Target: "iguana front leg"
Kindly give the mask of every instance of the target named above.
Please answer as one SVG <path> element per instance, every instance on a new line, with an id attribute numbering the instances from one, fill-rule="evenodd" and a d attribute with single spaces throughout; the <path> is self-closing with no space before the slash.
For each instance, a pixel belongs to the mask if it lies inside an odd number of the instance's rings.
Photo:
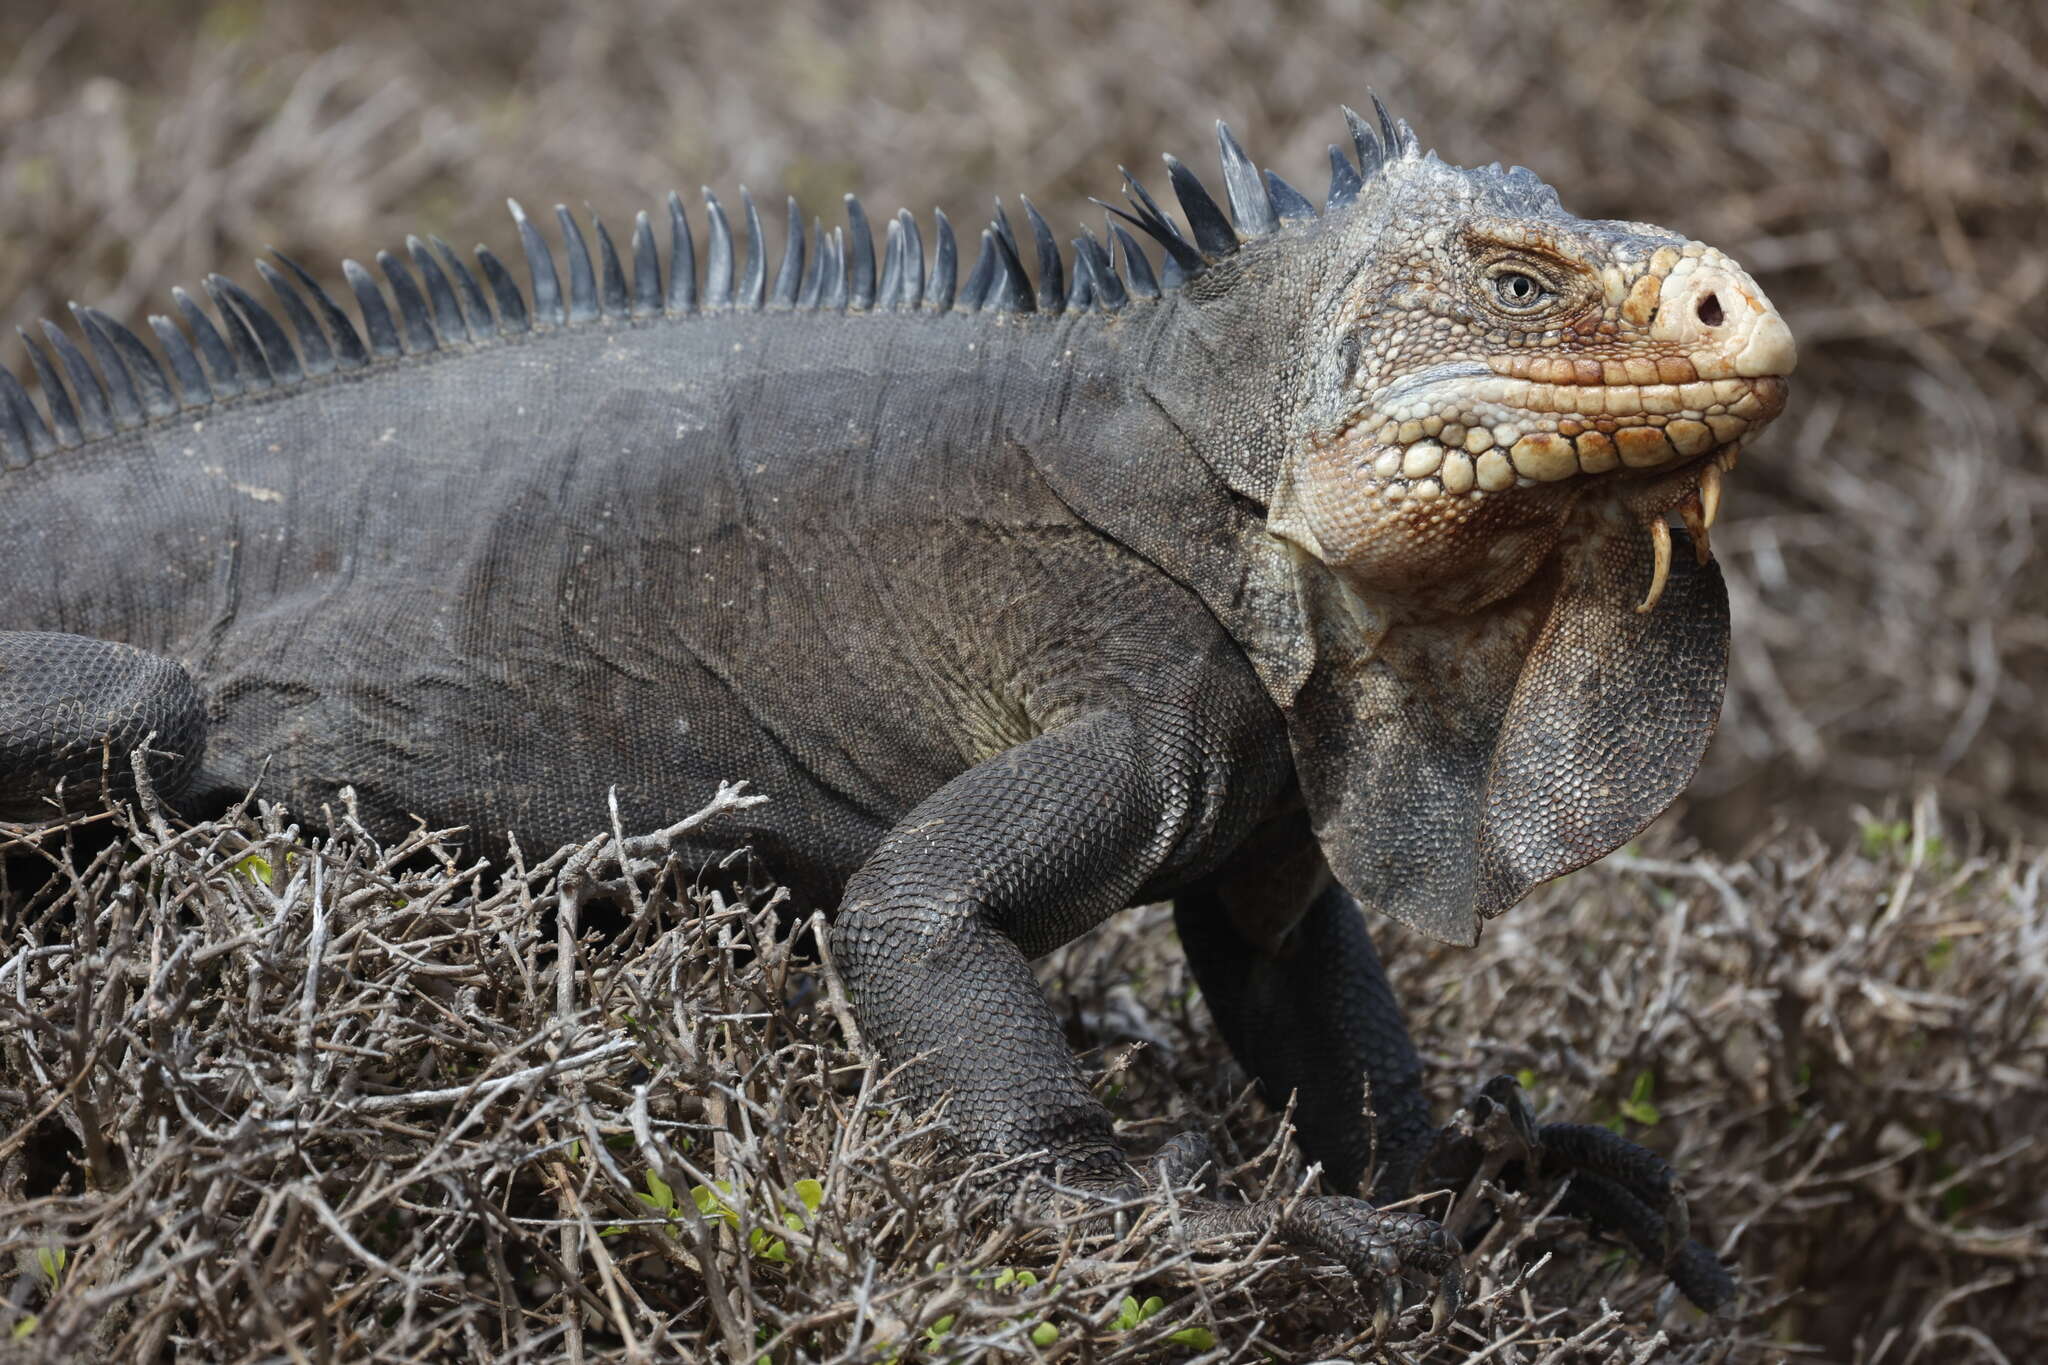
<path id="1" fill-rule="evenodd" d="M 1007 1155 L 1044 1151 L 1065 1180 L 1119 1178 L 1129 1169 L 1112 1136 L 1109 1114 L 1093 1097 L 1032 974 L 1024 947 L 1040 951 L 1078 935 L 1121 906 L 1171 849 L 1193 803 L 1181 773 L 1123 716 L 1100 712 L 1041 736 L 962 774 L 915 808 L 853 877 L 832 930 L 833 949 L 863 1032 L 890 1065 L 907 1065 L 906 1082 L 919 1104 L 947 1102 L 950 1126 L 970 1149 Z"/>
<path id="2" fill-rule="evenodd" d="M 1230 867 L 1176 898 L 1176 924 L 1191 966 L 1231 1050 L 1276 1105 L 1293 1096 L 1299 1143 L 1336 1189 L 1354 1190 L 1371 1168 L 1374 1198 L 1399 1199 L 1418 1186 L 1463 1185 L 1485 1158 L 1471 1134 L 1455 1125 L 1440 1130 L 1431 1122 L 1419 1059 L 1356 902 L 1335 882 L 1325 882 L 1300 911 L 1252 865 L 1286 847 L 1285 837 L 1254 844 Z M 1503 1184 L 1520 1188 L 1546 1177 L 1570 1177 L 1562 1208 L 1630 1241 L 1647 1262 L 1660 1264 L 1693 1302 L 1710 1311 L 1732 1300 L 1736 1286 L 1709 1249 L 1687 1238 L 1684 1197 L 1670 1168 L 1656 1154 L 1603 1128 L 1564 1123 L 1536 1127 L 1512 1078 L 1496 1078 L 1467 1107 L 1476 1129 L 1487 1105 L 1506 1107 L 1527 1144 L 1502 1171 Z"/>
<path id="3" fill-rule="evenodd" d="M 895 828 L 851 882 L 831 934 L 834 951 L 862 1028 L 887 1064 L 904 1067 L 909 1094 L 921 1105 L 947 1101 L 949 1126 L 970 1149 L 1007 1156 L 1043 1155 L 1039 1167 L 1062 1184 L 1126 1198 L 1142 1183 L 1115 1141 L 1111 1117 L 1088 1088 L 1026 959 L 1074 938 L 1225 838 L 1216 818 L 1219 769 L 1184 709 L 1092 712 L 954 778 Z M 1456 1301 L 1455 1247 L 1436 1224 L 1415 1214 L 1383 1212 L 1355 1199 L 1319 1197 L 1284 1206 L 1183 1203 L 1186 1225 L 1197 1236 L 1269 1231 L 1343 1261 L 1371 1290 L 1388 1295 L 1401 1272 L 1446 1278 L 1446 1291 Z"/>
<path id="4" fill-rule="evenodd" d="M 1307 1155 L 1323 1165 L 1331 1188 L 1358 1190 L 1370 1169 L 1373 1195 L 1383 1198 L 1404 1197 L 1437 1135 L 1422 1082 L 1423 1066 L 1355 902 L 1330 881 L 1291 928 L 1269 917 L 1274 933 L 1261 936 L 1256 916 L 1274 916 L 1276 908 L 1246 906 L 1226 877 L 1175 898 L 1176 928 L 1205 1000 L 1231 1050 L 1276 1104 L 1294 1096 L 1296 1127 Z"/>

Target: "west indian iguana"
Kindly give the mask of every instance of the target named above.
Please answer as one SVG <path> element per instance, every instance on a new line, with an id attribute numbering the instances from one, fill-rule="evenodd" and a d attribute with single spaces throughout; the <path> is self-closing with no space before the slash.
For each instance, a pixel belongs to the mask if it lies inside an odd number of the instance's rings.
<path id="1" fill-rule="evenodd" d="M 344 268 L 355 318 L 291 260 L 259 264 L 274 308 L 218 275 L 152 323 L 157 351 L 94 309 L 25 340 L 41 402 L 0 369 L 0 818 L 26 821 L 87 798 L 149 738 L 155 786 L 189 815 L 217 810 L 250 787 L 312 813 L 351 786 L 372 829 L 463 823 L 486 849 L 583 836 L 614 786 L 627 825 L 658 828 L 732 775 L 773 798 L 691 837 L 706 854 L 749 843 L 802 902 L 837 908 L 830 941 L 866 1039 L 971 1150 L 1011 1156 L 1065 1190 L 1124 1197 L 1142 1189 L 1029 966 L 1128 904 L 1171 898 L 1189 960 L 1224 1036 L 1339 1191 L 1286 1204 L 1185 1204 L 1195 1234 L 1265 1230 L 1350 1266 L 1384 1318 L 1404 1277 L 1458 1303 L 1458 1246 L 1420 1212 L 1376 1208 L 1465 1148 L 1435 1139 L 1419 1063 L 1359 907 L 1461 945 L 1532 887 L 1633 837 L 1689 780 L 1716 721 L 1725 681 L 1729 613 L 1707 534 L 1736 451 L 1784 406 L 1794 344 L 1753 280 L 1721 252 L 1647 224 L 1576 219 L 1531 171 L 1446 165 L 1381 109 L 1375 127 L 1353 115 L 1322 209 L 1251 159 L 1219 124 L 1228 216 L 1182 162 L 1166 159 L 1183 226 L 1126 174 L 1127 204 L 1064 254 L 1035 208 L 1019 236 L 999 205 L 963 278 L 949 221 L 889 220 L 880 262 L 858 201 L 829 235 L 797 214 L 773 263 L 751 198 L 738 233 L 709 194 L 704 252 L 672 195 L 665 257 L 644 214 L 624 256 L 558 209 L 565 267 L 514 205 L 530 286 L 479 247 L 475 272 L 438 240 Z M 1532 1149 L 1516 1170 L 1572 1174 L 1565 1205 L 1630 1238 L 1705 1306 L 1733 1295 L 1728 1273 L 1686 1233 L 1685 1201 L 1659 1158 L 1596 1127 L 1531 1127 L 1518 1097 L 1493 1088 Z"/>

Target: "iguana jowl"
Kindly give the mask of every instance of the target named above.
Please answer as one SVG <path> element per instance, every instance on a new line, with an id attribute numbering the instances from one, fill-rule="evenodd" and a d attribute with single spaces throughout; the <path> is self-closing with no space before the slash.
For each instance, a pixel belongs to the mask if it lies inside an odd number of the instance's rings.
<path id="1" fill-rule="evenodd" d="M 353 785 L 368 821 L 397 829 L 413 814 L 532 846 L 583 835 L 614 785 L 628 825 L 661 826 L 720 777 L 745 776 L 774 799 L 706 835 L 706 852 L 749 841 L 802 898 L 837 909 L 832 940 L 866 1036 L 977 1150 L 1036 1154 L 1068 1184 L 1124 1190 L 1137 1181 L 1028 967 L 1124 905 L 1170 897 L 1192 966 L 1230 1047 L 1276 1101 L 1294 1095 L 1302 1145 L 1339 1189 L 1405 1190 L 1433 1140 L 1418 1062 L 1358 906 L 1467 944 L 1485 917 L 1633 836 L 1689 779 L 1717 717 L 1726 672 L 1727 602 L 1706 539 L 1738 447 L 1783 407 L 1794 348 L 1751 278 L 1719 252 L 1646 224 L 1575 219 L 1531 172 L 1445 165 L 1381 110 L 1377 130 L 1354 116 L 1321 211 L 1220 134 L 1230 216 L 1170 157 L 1184 229 L 1127 175 L 1128 211 L 1063 254 L 1028 204 L 1029 252 L 999 208 L 963 281 L 943 214 L 930 262 L 909 214 L 888 222 L 881 269 L 857 201 L 843 230 L 791 232 L 773 272 L 750 198 L 742 246 L 713 198 L 703 281 L 678 199 L 665 261 L 643 214 L 625 258 L 560 213 L 568 277 L 517 208 L 530 290 L 481 247 L 475 274 L 438 242 L 346 270 L 360 325 L 295 264 L 259 265 L 279 309 L 214 276 L 212 316 L 179 291 L 180 322 L 151 318 L 162 356 L 97 311 L 27 342 L 43 402 L 0 370 L 0 818 L 30 819 L 85 796 L 152 732 L 160 789 L 197 814 L 253 784 L 307 812 Z M 1266 1227 L 1337 1256 L 1385 1294 L 1403 1273 L 1456 1290 L 1455 1246 L 1427 1218 L 1328 1195 L 1293 1208 L 1195 1206 L 1196 1231 Z M 1684 1203 L 1655 1157 L 1600 1132 L 1555 1125 L 1540 1137 L 1583 1209 L 1656 1251 L 1682 1244 Z M 1711 1304 L 1732 1290 L 1712 1256 L 1688 1244 L 1669 1263 L 1688 1293 Z"/>

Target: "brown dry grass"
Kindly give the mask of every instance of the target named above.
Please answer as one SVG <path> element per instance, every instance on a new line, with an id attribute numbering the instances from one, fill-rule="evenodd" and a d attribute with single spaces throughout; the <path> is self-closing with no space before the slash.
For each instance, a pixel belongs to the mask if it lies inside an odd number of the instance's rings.
<path id="1" fill-rule="evenodd" d="M 1360 1302 L 1343 1273 L 1258 1246 L 1190 1253 L 1156 1213 L 1120 1239 L 1009 1221 L 983 1173 L 946 1154 L 850 1046 L 844 1008 L 765 899 L 659 881 L 622 890 L 615 924 L 574 933 L 605 863 L 558 856 L 501 879 L 455 863 L 425 836 L 382 850 L 343 820 L 332 839 L 304 840 L 276 817 L 186 828 L 145 821 L 94 853 L 85 820 L 0 845 L 56 872 L 41 892 L 0 897 L 0 1245 L 15 1267 L 0 1325 L 24 1359 L 588 1360 L 1307 1359 L 1366 1351 Z M 1662 1278 L 1525 1204 L 1470 1259 L 1475 1298 L 1450 1336 L 1399 1358 L 1448 1365 L 1489 1344 L 1498 1362 L 2019 1362 L 2046 1352 L 2048 1040 L 2048 856 L 1993 856 L 1944 843 L 1926 807 L 1848 855 L 1788 833 L 1735 864 L 1664 847 L 1555 884 L 1474 953 L 1409 954 L 1397 962 L 1443 1094 L 1463 1094 L 1502 1069 L 1527 1072 L 1548 1112 L 1620 1122 L 1687 1171 L 1699 1231 L 1749 1279 L 1741 1317 L 1710 1321 L 1675 1299 Z M 1048 960 L 1042 973 L 1135 1148 L 1201 1124 L 1246 1195 L 1289 1193 L 1306 1173 L 1207 1025 L 1162 910 L 1140 911 Z M 1155 1318 L 1118 1322 L 1122 1300 L 1157 1297 Z M 1211 1334 L 1213 1352 L 1171 1338 L 1192 1328 Z"/>
<path id="2" fill-rule="evenodd" d="M 1725 726 L 1681 827 L 1730 858 L 1587 873 L 1510 916 L 1475 957 L 1409 951 L 1397 963 L 1446 1099 L 1495 1068 L 1532 1068 L 1559 1113 L 1609 1115 L 1648 1070 L 1662 1114 L 1649 1139 L 1677 1157 L 1710 1228 L 1760 1281 L 1750 1318 L 1731 1331 L 1658 1304 L 1655 1281 L 1570 1250 L 1472 1325 L 1499 1337 L 1558 1313 L 1488 1359 L 1532 1360 L 1615 1304 L 1612 1344 L 1674 1334 L 1645 1359 L 1734 1359 L 2033 1360 L 2046 1350 L 2041 1150 L 2007 1150 L 2043 1129 L 2041 863 L 2030 854 L 1940 852 L 1856 811 L 1937 790 L 1956 840 L 2048 838 L 2048 592 L 2033 525 L 2048 508 L 2048 18 L 2037 4 L 1667 3 L 1044 3 L 995 11 L 896 3 L 448 5 L 73 2 L 0 7 L 0 309 L 17 324 L 78 296 L 135 320 L 168 289 L 277 245 L 312 263 L 395 244 L 409 230 L 508 244 L 501 200 L 590 202 L 616 224 L 674 184 L 789 186 L 820 207 L 842 191 L 966 214 L 989 193 L 1026 191 L 1059 222 L 1164 148 L 1205 157 L 1207 119 L 1227 116 L 1259 157 L 1312 189 L 1337 104 L 1374 85 L 1450 159 L 1532 164 L 1581 212 L 1660 220 L 1729 249 L 1754 268 L 1802 341 L 1793 412 L 1745 461 L 1716 542 L 1737 597 L 1737 663 Z M 284 868 L 282 837 L 249 829 L 138 837 L 81 880 L 72 908 L 8 901 L 0 1132 L 35 1138 L 4 1159 L 0 1240 L 19 1263 L 5 1302 L 43 1315 L 35 1338 L 131 1350 L 151 1333 L 195 1356 L 561 1353 L 576 1321 L 592 1358 L 654 1341 L 728 1343 L 861 1302 L 911 1336 L 947 1303 L 961 1340 L 1050 1316 L 1076 1352 L 1143 1354 L 1145 1337 L 1082 1326 L 1127 1284 L 1148 1285 L 1241 1349 L 1251 1333 L 1282 1359 L 1341 1346 L 1350 1302 L 1326 1277 L 1262 1260 L 1169 1271 L 1170 1235 L 1128 1265 L 1097 1247 L 1046 1291 L 999 1296 L 957 1267 L 1052 1264 L 1059 1239 L 949 1223 L 976 1187 L 953 1167 L 928 1177 L 909 1122 L 859 1118 L 835 1027 L 777 994 L 777 949 L 737 963 L 705 949 L 738 918 L 671 924 L 658 906 L 618 945 L 583 949 L 579 1003 L 654 991 L 637 1053 L 517 1087 L 456 1131 L 474 1104 L 352 1109 L 333 1097 L 465 1085 L 501 1051 L 515 1071 L 565 1046 L 538 881 L 508 889 L 382 870 L 360 843 L 300 856 L 327 879 L 284 907 L 225 869 L 253 840 Z M 1115 1047 L 1140 1021 L 1163 1037 L 1117 1075 L 1129 1114 L 1226 1111 L 1232 1074 L 1182 1000 L 1180 968 L 1160 925 L 1136 916 L 1051 966 L 1083 1037 Z M 827 1176 L 832 1232 L 779 1268 L 692 1224 L 598 1239 L 548 1220 L 615 1222 L 636 1209 L 619 1185 L 683 1156 L 670 1123 L 716 1127 L 710 1159 L 763 1212 L 801 1175 Z M 313 905 L 351 942 L 344 993 L 302 1016 Z M 657 1126 L 632 1133 L 632 1066 L 666 1067 Z M 1877 856 L 1827 853 L 1803 832 L 1748 848 L 1784 812 L 1839 847 L 1871 830 Z M 842 1316 L 790 1336 L 790 1352 L 827 1357 L 854 1340 Z M 1255 1155 L 1273 1120 L 1239 1105 L 1222 1135 Z M 52 1094 L 28 1067 L 80 1081 L 62 1113 L 16 1131 Z M 716 1122 L 681 1099 L 746 1074 Z M 51 1294 L 33 1252 L 59 1245 L 75 1258 Z M 1284 1158 L 1248 1170 L 1248 1183 L 1292 1178 Z"/>

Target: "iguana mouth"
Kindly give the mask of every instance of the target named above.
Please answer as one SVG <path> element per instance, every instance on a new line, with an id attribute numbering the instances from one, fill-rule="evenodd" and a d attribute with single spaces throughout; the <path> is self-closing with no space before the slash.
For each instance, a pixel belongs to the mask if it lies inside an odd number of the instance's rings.
<path id="1" fill-rule="evenodd" d="M 1703 365 L 1721 372 L 1709 379 L 1694 362 L 1674 357 L 1607 362 L 1540 356 L 1516 356 L 1450 363 L 1412 376 L 1377 395 L 1375 427 L 1356 428 L 1333 444 L 1370 452 L 1357 465 L 1368 500 L 1396 516 L 1441 518 L 1457 507 L 1546 486 L 1604 488 L 1653 541 L 1653 577 L 1637 611 L 1654 610 L 1669 580 L 1673 541 L 1668 518 L 1677 513 L 1702 564 L 1711 557 L 1710 533 L 1721 506 L 1725 475 L 1735 468 L 1741 448 L 1785 408 L 1790 386 L 1782 373 L 1735 375 L 1709 358 Z"/>
<path id="2" fill-rule="evenodd" d="M 1698 564 L 1712 559 L 1710 533 L 1721 505 L 1724 476 L 1736 467 L 1742 445 L 1784 410 L 1790 386 L 1782 374 L 1701 378 L 1690 360 L 1668 357 L 1622 363 L 1515 357 L 1512 367 L 1528 375 L 1495 376 L 1475 386 L 1482 399 L 1495 392 L 1526 421 L 1536 417 L 1546 429 L 1518 437 L 1505 451 L 1517 487 L 1591 476 L 1636 474 L 1616 492 L 1652 540 L 1653 578 L 1636 611 L 1645 614 L 1655 609 L 1669 580 L 1673 543 L 1668 517 L 1674 511 L 1686 527 Z M 1571 374 L 1575 380 L 1600 369 L 1621 372 L 1620 383 L 1542 382 L 1545 375 Z M 1642 370 L 1658 370 L 1662 381 L 1649 383 Z M 1507 486 L 1497 471 L 1494 483 Z"/>
<path id="3" fill-rule="evenodd" d="M 1643 615 L 1655 609 L 1669 580 L 1674 545 L 1667 515 L 1675 509 L 1687 529 L 1697 563 L 1704 565 L 1712 559 L 1710 532 L 1718 516 L 1722 499 L 1724 475 L 1736 468 L 1741 443 L 1731 442 L 1673 471 L 1657 484 L 1677 489 L 1676 503 L 1668 501 L 1639 512 L 1654 549 L 1652 579 L 1646 594 L 1635 610 Z"/>
<path id="4" fill-rule="evenodd" d="M 1767 375 L 1681 382 L 1555 383 L 1499 373 L 1497 361 L 1482 378 L 1443 376 L 1424 386 L 1405 385 L 1381 401 L 1374 474 L 1409 484 L 1401 497 L 1500 491 L 1621 470 L 1657 471 L 1736 445 L 1783 410 L 1789 387 L 1783 376 Z M 1515 357 L 1519 367 L 1574 364 Z M 1433 478 L 1434 490 L 1420 486 Z"/>

